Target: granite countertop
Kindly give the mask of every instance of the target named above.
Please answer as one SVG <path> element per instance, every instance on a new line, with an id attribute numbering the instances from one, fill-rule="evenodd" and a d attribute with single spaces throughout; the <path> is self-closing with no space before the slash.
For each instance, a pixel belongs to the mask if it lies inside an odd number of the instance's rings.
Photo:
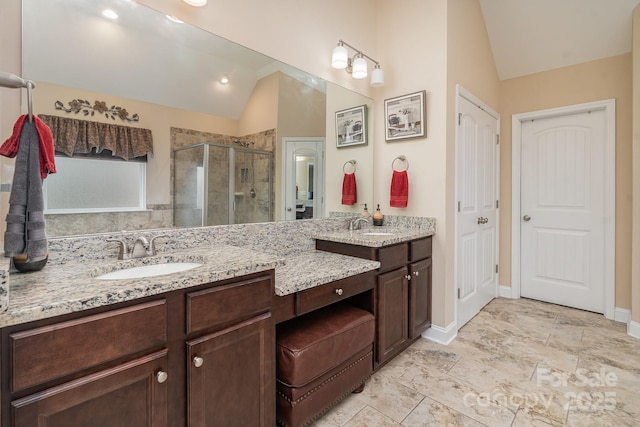
<path id="1" fill-rule="evenodd" d="M 81 255 L 71 261 L 48 265 L 41 271 L 29 273 L 13 273 L 3 279 L 8 293 L 3 301 L 7 308 L 0 315 L 0 327 L 13 325 L 146 297 L 268 270 L 275 269 L 275 295 L 283 296 L 379 268 L 379 262 L 310 249 L 287 255 L 281 255 L 250 247 L 216 243 L 188 249 L 172 249 L 152 257 L 120 261 L 116 259 L 96 260 L 85 260 Z M 435 228 L 369 227 L 362 230 L 350 231 L 314 232 L 312 238 L 371 247 L 381 247 L 434 235 Z M 111 280 L 98 280 L 97 276 L 121 269 L 165 262 L 196 262 L 204 265 L 190 270 L 158 276 L 135 279 Z"/>
<path id="2" fill-rule="evenodd" d="M 349 231 L 347 230 L 343 231 L 326 233 L 320 232 L 312 234 L 315 239 L 355 245 L 371 247 L 381 247 L 391 245 L 434 235 L 436 231 L 412 228 L 379 227 L 371 226 L 359 230 Z"/>
<path id="3" fill-rule="evenodd" d="M 283 296 L 358 274 L 364 273 L 379 268 L 380 262 L 374 261 L 321 251 L 314 250 L 287 257 L 286 265 L 276 267 L 276 280 L 275 293 L 279 296 Z"/>
<path id="4" fill-rule="evenodd" d="M 10 296 L 7 310 L 0 314 L 0 327 L 32 321 L 135 299 L 272 269 L 285 264 L 285 258 L 241 247 L 225 245 L 173 251 L 169 254 L 161 254 L 151 257 L 120 261 L 116 259 L 100 262 L 77 262 L 58 265 L 48 265 L 40 271 L 28 273 L 11 273 L 10 278 Z M 99 280 L 94 277 L 119 269 L 165 262 L 190 262 L 203 263 L 201 267 L 178 273 L 137 279 L 113 280 Z"/>
<path id="5" fill-rule="evenodd" d="M 41 271 L 29 273 L 12 273 L 10 279 L 10 298 L 8 308 L 4 313 L 0 313 L 0 327 L 8 326 L 117 303 L 272 269 L 276 271 L 275 294 L 282 296 L 376 269 L 380 266 L 378 262 L 314 250 L 284 257 L 241 247 L 226 245 L 197 248 L 131 260 L 114 260 L 86 263 L 81 262 L 47 266 Z M 94 277 L 121 269 L 165 262 L 184 262 L 203 263 L 201 267 L 177 273 L 137 279 L 101 280 Z"/>

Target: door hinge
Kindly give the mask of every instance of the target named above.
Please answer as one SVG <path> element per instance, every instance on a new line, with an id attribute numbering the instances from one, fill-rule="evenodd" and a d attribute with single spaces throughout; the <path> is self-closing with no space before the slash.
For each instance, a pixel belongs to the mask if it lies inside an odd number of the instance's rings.
<path id="1" fill-rule="evenodd" d="M 461 295 L 461 289 L 459 288 L 457 289 L 458 299 L 460 299 Z"/>
<path id="2" fill-rule="evenodd" d="M 498 273 L 499 271 L 499 267 L 497 263 L 495 267 L 495 272 Z"/>
<path id="3" fill-rule="evenodd" d="M 499 200 L 496 200 L 496 206 L 495 204 L 497 210 L 499 207 Z"/>
<path id="4" fill-rule="evenodd" d="M 458 125 L 461 125 L 461 121 L 462 113 L 459 113 L 458 116 Z"/>
<path id="5" fill-rule="evenodd" d="M 498 145 L 500 142 L 500 136 L 498 133 L 496 136 L 496 144 Z"/>
<path id="6" fill-rule="evenodd" d="M 461 210 L 461 203 L 462 202 L 458 201 L 458 204 L 457 207 L 459 213 Z"/>

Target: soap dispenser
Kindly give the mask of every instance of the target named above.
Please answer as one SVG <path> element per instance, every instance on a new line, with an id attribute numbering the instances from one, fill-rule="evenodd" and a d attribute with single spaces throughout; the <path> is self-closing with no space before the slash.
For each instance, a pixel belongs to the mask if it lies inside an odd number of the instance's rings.
<path id="1" fill-rule="evenodd" d="M 367 206 L 366 202 L 364 205 L 364 209 L 362 213 L 362 216 L 365 217 L 370 217 L 370 214 L 367 207 Z"/>
<path id="2" fill-rule="evenodd" d="M 379 203 L 375 212 L 373 216 L 373 225 L 376 226 L 382 226 L 383 224 L 384 219 L 384 215 L 381 213 Z"/>

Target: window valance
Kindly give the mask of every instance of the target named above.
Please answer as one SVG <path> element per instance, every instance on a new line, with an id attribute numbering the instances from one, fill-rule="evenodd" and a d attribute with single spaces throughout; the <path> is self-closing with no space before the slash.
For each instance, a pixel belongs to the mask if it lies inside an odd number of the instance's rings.
<path id="1" fill-rule="evenodd" d="M 111 151 L 112 155 L 127 160 L 153 154 L 153 143 L 151 130 L 147 129 L 77 119 L 57 116 L 43 115 L 37 116 L 51 128 L 55 143 L 55 150 L 71 156 L 75 154 L 90 154 L 94 148 L 97 153 L 107 150 Z"/>

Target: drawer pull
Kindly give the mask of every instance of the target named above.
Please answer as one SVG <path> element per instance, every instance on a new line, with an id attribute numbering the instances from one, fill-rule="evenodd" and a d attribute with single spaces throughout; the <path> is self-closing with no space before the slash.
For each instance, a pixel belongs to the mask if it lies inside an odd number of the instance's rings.
<path id="1" fill-rule="evenodd" d="M 193 359 L 193 363 L 196 368 L 198 368 L 202 366 L 204 362 L 203 358 L 198 356 L 195 356 Z"/>
<path id="2" fill-rule="evenodd" d="M 163 383 L 167 380 L 168 376 L 168 375 L 166 372 L 162 371 L 158 371 L 156 375 L 157 382 L 159 383 Z"/>
<path id="3" fill-rule="evenodd" d="M 419 276 L 419 271 L 417 271 L 415 272 L 414 273 L 415 276 Z"/>
<path id="4" fill-rule="evenodd" d="M 335 293 L 339 296 L 343 295 L 343 289 L 339 288 L 335 290 Z"/>
<path id="5" fill-rule="evenodd" d="M 406 275 L 406 278 L 409 282 L 411 279 L 411 275 Z"/>

